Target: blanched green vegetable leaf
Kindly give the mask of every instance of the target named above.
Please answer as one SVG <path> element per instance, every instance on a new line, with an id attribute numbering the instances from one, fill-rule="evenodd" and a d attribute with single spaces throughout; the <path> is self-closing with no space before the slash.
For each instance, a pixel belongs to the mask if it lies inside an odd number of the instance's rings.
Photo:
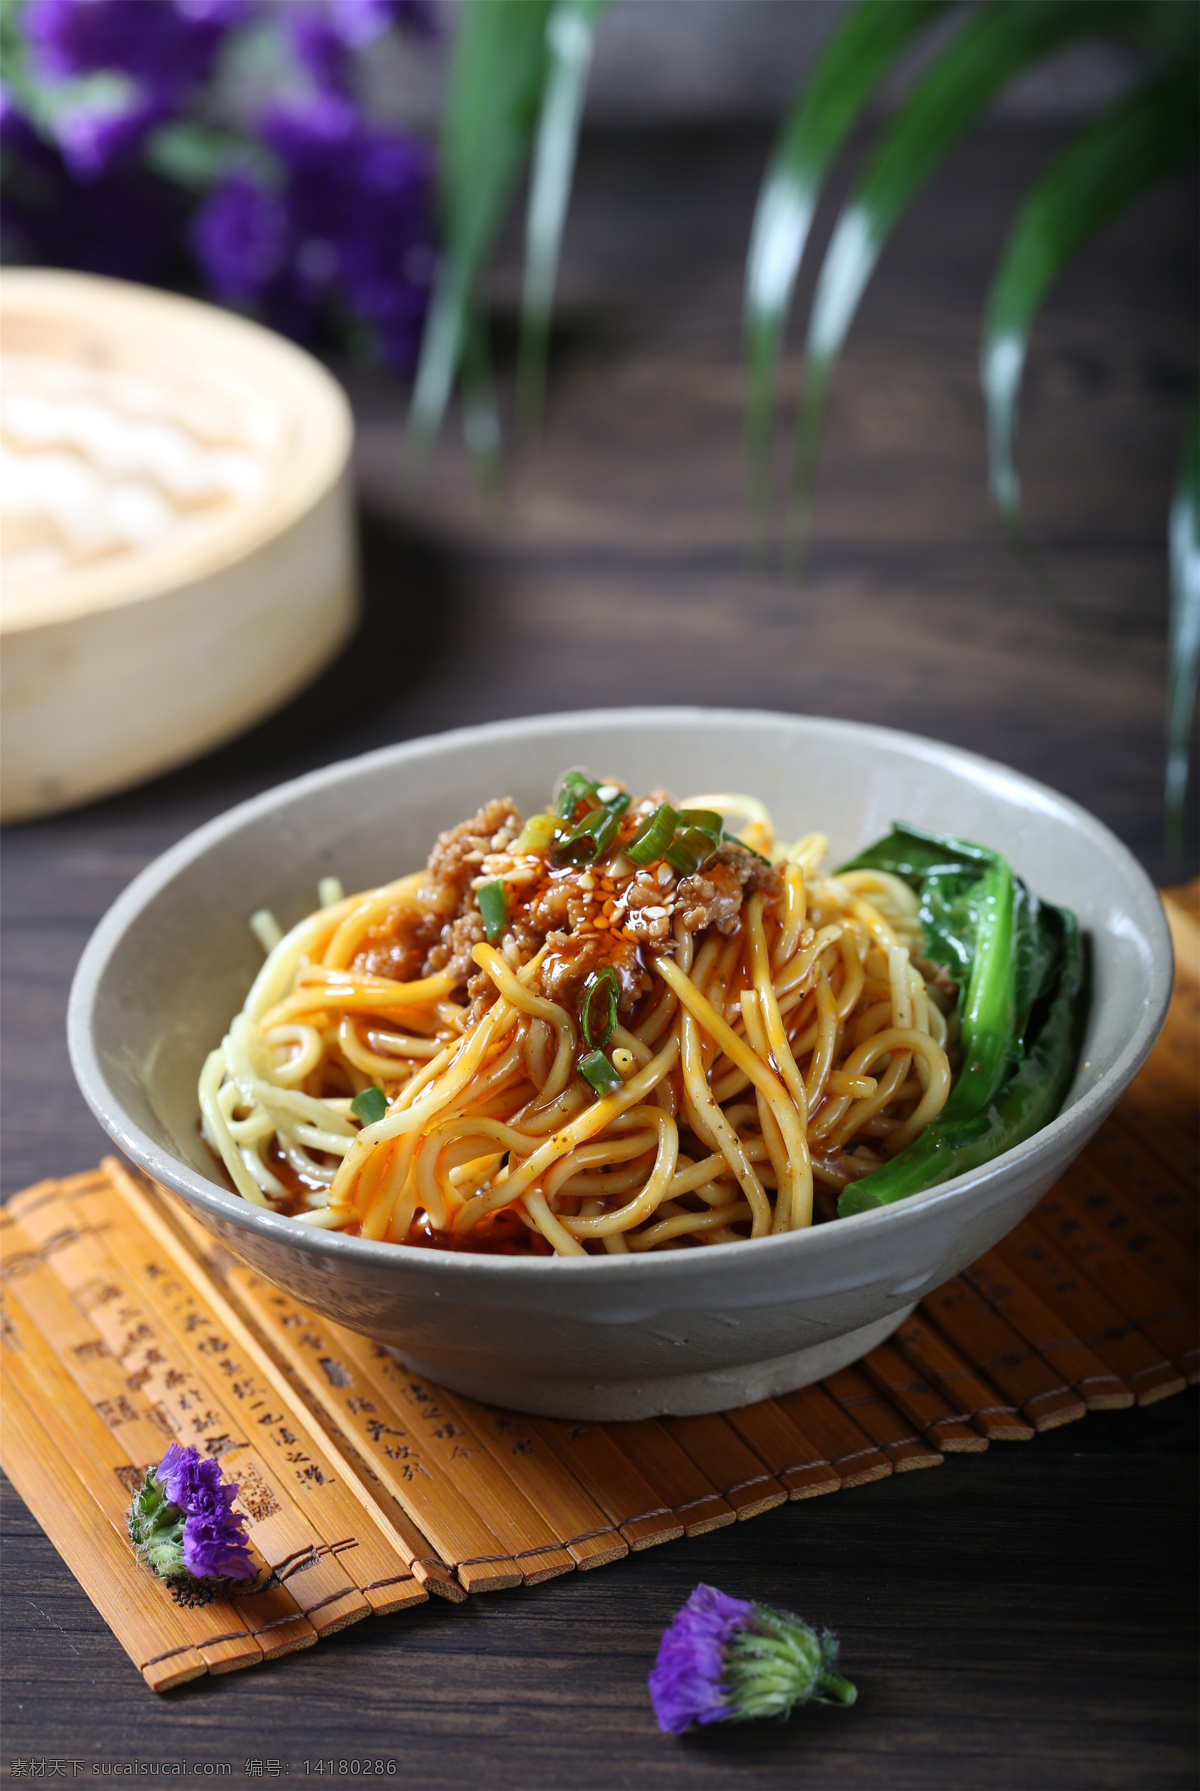
<path id="1" fill-rule="evenodd" d="M 1039 900 L 1011 872 L 1003 857 L 972 844 L 899 825 L 890 835 L 841 868 L 886 870 L 903 878 L 918 894 L 927 955 L 947 968 L 960 984 L 959 1013 L 962 1061 L 947 1103 L 936 1121 L 886 1166 L 847 1186 L 839 1200 L 840 1217 L 891 1202 L 984 1163 L 1046 1123 L 1060 1104 L 1074 1067 L 1080 1026 L 1083 958 L 1074 916 Z"/>

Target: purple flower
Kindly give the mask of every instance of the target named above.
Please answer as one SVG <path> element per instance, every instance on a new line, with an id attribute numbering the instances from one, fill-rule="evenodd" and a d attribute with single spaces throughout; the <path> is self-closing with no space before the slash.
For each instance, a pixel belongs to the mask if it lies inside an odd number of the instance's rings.
<path id="1" fill-rule="evenodd" d="M 95 180 L 131 157 L 150 130 L 167 116 L 167 107 L 133 83 L 125 95 L 109 100 L 89 98 L 63 109 L 54 119 L 53 130 L 65 164 L 72 174 L 85 181 Z"/>
<path id="2" fill-rule="evenodd" d="M 129 1511 L 129 1532 L 141 1558 L 162 1578 L 176 1581 L 189 1575 L 198 1580 L 252 1578 L 257 1570 L 243 1534 L 246 1517 L 231 1510 L 239 1487 L 223 1480 L 217 1459 L 201 1457 L 196 1447 L 183 1448 L 173 1443 L 157 1470 L 150 1470 Z"/>
<path id="3" fill-rule="evenodd" d="M 431 7 L 422 0 L 294 0 L 287 10 L 286 23 L 296 57 L 322 90 L 345 95 L 350 89 L 352 55 L 373 43 L 393 24 L 405 26 L 419 36 L 433 35 L 434 17 Z"/>
<path id="4" fill-rule="evenodd" d="M 22 31 L 31 49 L 34 72 L 51 82 L 107 70 L 126 74 L 160 97 L 174 96 L 208 75 L 228 27 L 242 16 L 244 8 L 227 0 L 28 0 L 21 16 Z"/>
<path id="5" fill-rule="evenodd" d="M 724 1683 L 724 1650 L 727 1640 L 752 1617 L 753 1604 L 729 1597 L 717 1589 L 703 1584 L 697 1586 L 663 1635 L 655 1667 L 649 1677 L 650 1696 L 661 1730 L 679 1735 L 694 1721 L 702 1724 L 730 1716 L 729 1689 Z"/>
<path id="6" fill-rule="evenodd" d="M 654 1669 L 649 1673 L 650 1698 L 661 1730 L 680 1735 L 691 1725 L 769 1715 L 784 1716 L 797 1704 L 813 1700 L 846 1704 L 855 1702 L 856 1689 L 833 1671 L 838 1640 L 827 1630 L 820 1635 L 793 1614 L 731 1597 L 708 1585 L 698 1585 L 663 1635 Z"/>
<path id="7" fill-rule="evenodd" d="M 191 232 L 192 247 L 210 288 L 223 300 L 238 302 L 256 301 L 264 295 L 283 267 L 288 221 L 283 203 L 245 172 L 235 171 L 211 191 L 197 212 Z"/>

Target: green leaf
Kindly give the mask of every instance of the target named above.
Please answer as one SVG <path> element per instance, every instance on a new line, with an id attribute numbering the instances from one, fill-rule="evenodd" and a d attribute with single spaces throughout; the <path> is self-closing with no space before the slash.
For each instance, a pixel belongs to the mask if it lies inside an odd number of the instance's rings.
<path id="1" fill-rule="evenodd" d="M 517 389 L 518 412 L 528 421 L 537 422 L 543 408 L 548 329 L 564 225 L 571 188 L 581 120 L 597 27 L 611 0 L 558 0 L 547 19 L 545 84 L 534 152 L 526 221 L 526 244 Z"/>
<path id="2" fill-rule="evenodd" d="M 798 423 L 792 485 L 792 534 L 794 546 L 802 555 L 815 476 L 820 426 L 831 375 L 861 298 L 891 232 L 903 212 L 957 140 L 1012 78 L 1068 41 L 1112 30 L 1133 8 L 1098 0 L 1007 0 L 975 10 L 942 53 L 921 76 L 896 113 L 838 221 L 823 262 L 812 307 L 806 346 L 806 378 Z"/>
<path id="3" fill-rule="evenodd" d="M 1019 519 L 1019 485 L 1012 458 L 1018 394 L 1033 316 L 1052 283 L 1083 244 L 1173 166 L 1194 156 L 1198 112 L 1193 69 L 1147 82 L 1084 130 L 1039 178 L 1020 209 L 989 292 L 981 356 L 981 377 L 988 410 L 989 477 L 993 500 L 1008 528 L 1016 529 Z"/>
<path id="4" fill-rule="evenodd" d="M 744 321 L 748 379 L 747 416 L 751 500 L 760 522 L 764 524 L 769 496 L 769 448 L 778 366 L 796 280 L 824 175 L 876 88 L 908 44 L 950 0 L 865 0 L 845 13 L 826 41 L 786 120 L 760 189 L 752 227 L 746 274 Z"/>
<path id="5" fill-rule="evenodd" d="M 444 238 L 444 252 L 423 337 L 409 416 L 410 445 L 421 463 L 443 418 L 463 350 L 475 288 L 523 167 L 533 133 L 543 82 L 546 22 L 552 0 L 466 0 L 460 11 L 443 112 L 439 161 L 439 196 Z"/>
<path id="6" fill-rule="evenodd" d="M 1171 592 L 1168 680 L 1166 804 L 1168 843 L 1177 854 L 1181 849 L 1188 762 L 1188 746 L 1200 658 L 1200 407 L 1190 419 L 1183 459 L 1171 507 L 1169 529 Z"/>

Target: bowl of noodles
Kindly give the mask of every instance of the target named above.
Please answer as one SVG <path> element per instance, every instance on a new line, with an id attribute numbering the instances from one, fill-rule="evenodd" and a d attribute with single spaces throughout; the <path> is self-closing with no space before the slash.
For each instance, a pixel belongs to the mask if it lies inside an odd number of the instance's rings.
<path id="1" fill-rule="evenodd" d="M 68 1018 L 73 1067 L 85 1095 L 115 1142 L 242 1259 L 322 1314 L 394 1347 L 415 1370 L 475 1398 L 553 1416 L 615 1419 L 725 1409 L 822 1378 L 885 1338 L 920 1298 L 980 1255 L 1023 1217 L 1101 1122 L 1148 1054 L 1170 998 L 1171 946 L 1156 893 L 1127 851 L 1091 815 L 1015 772 L 929 740 L 820 718 L 666 707 L 550 716 L 456 731 L 327 768 L 244 804 L 184 840 L 139 876 L 100 924 L 78 967 Z"/>

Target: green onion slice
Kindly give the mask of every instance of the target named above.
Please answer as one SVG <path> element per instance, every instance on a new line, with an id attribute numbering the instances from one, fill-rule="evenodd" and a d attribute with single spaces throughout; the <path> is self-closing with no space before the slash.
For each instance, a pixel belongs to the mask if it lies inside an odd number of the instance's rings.
<path id="1" fill-rule="evenodd" d="M 617 1023 L 619 983 L 615 970 L 609 965 L 590 977 L 586 986 L 581 1012 L 581 1031 L 584 1044 L 593 1049 L 602 1051 L 607 1046 Z M 607 1009 L 601 1036 L 597 1037 L 593 1035 L 592 1014 L 593 1001 L 603 992 L 607 997 Z"/>
<path id="2" fill-rule="evenodd" d="M 478 903 L 484 924 L 487 941 L 492 944 L 508 925 L 507 905 L 504 884 L 500 879 L 482 886 L 477 892 Z"/>
<path id="3" fill-rule="evenodd" d="M 357 1094 L 350 1103 L 351 1111 L 360 1119 L 364 1126 L 369 1126 L 384 1118 L 387 1110 L 387 1100 L 382 1088 L 378 1084 L 364 1089 Z"/>
<path id="4" fill-rule="evenodd" d="M 548 813 L 538 813 L 526 820 L 520 833 L 509 849 L 515 855 L 540 852 L 548 847 L 560 825 L 559 817 Z"/>
<path id="5" fill-rule="evenodd" d="M 640 822 L 624 849 L 631 862 L 642 868 L 662 858 L 674 835 L 678 820 L 676 813 L 669 803 L 662 803 Z"/>
<path id="6" fill-rule="evenodd" d="M 596 1048 L 580 1060 L 578 1067 L 580 1072 L 589 1083 L 598 1097 L 602 1097 L 623 1085 L 621 1076 L 600 1050 Z"/>
<path id="7" fill-rule="evenodd" d="M 692 827 L 679 832 L 664 854 L 667 861 L 683 875 L 691 875 L 711 861 L 716 852 L 716 844 L 705 831 Z"/>
<path id="8" fill-rule="evenodd" d="M 736 847 L 747 854 L 765 864 L 770 865 L 772 861 L 763 854 L 752 848 L 744 841 L 726 830 L 721 836 L 722 840 Z"/>
<path id="9" fill-rule="evenodd" d="M 553 855 L 559 863 L 589 863 L 602 856 L 614 840 L 619 830 L 620 818 L 629 805 L 630 797 L 622 792 L 603 805 L 590 811 L 555 845 Z"/>
<path id="10" fill-rule="evenodd" d="M 677 817 L 680 827 L 697 829 L 708 836 L 715 846 L 721 840 L 723 823 L 721 815 L 715 811 L 703 809 L 680 809 Z"/>
<path id="11" fill-rule="evenodd" d="M 599 782 L 591 778 L 583 771 L 577 768 L 566 771 L 556 786 L 553 798 L 553 810 L 559 819 L 571 821 L 579 801 L 595 796 Z"/>

